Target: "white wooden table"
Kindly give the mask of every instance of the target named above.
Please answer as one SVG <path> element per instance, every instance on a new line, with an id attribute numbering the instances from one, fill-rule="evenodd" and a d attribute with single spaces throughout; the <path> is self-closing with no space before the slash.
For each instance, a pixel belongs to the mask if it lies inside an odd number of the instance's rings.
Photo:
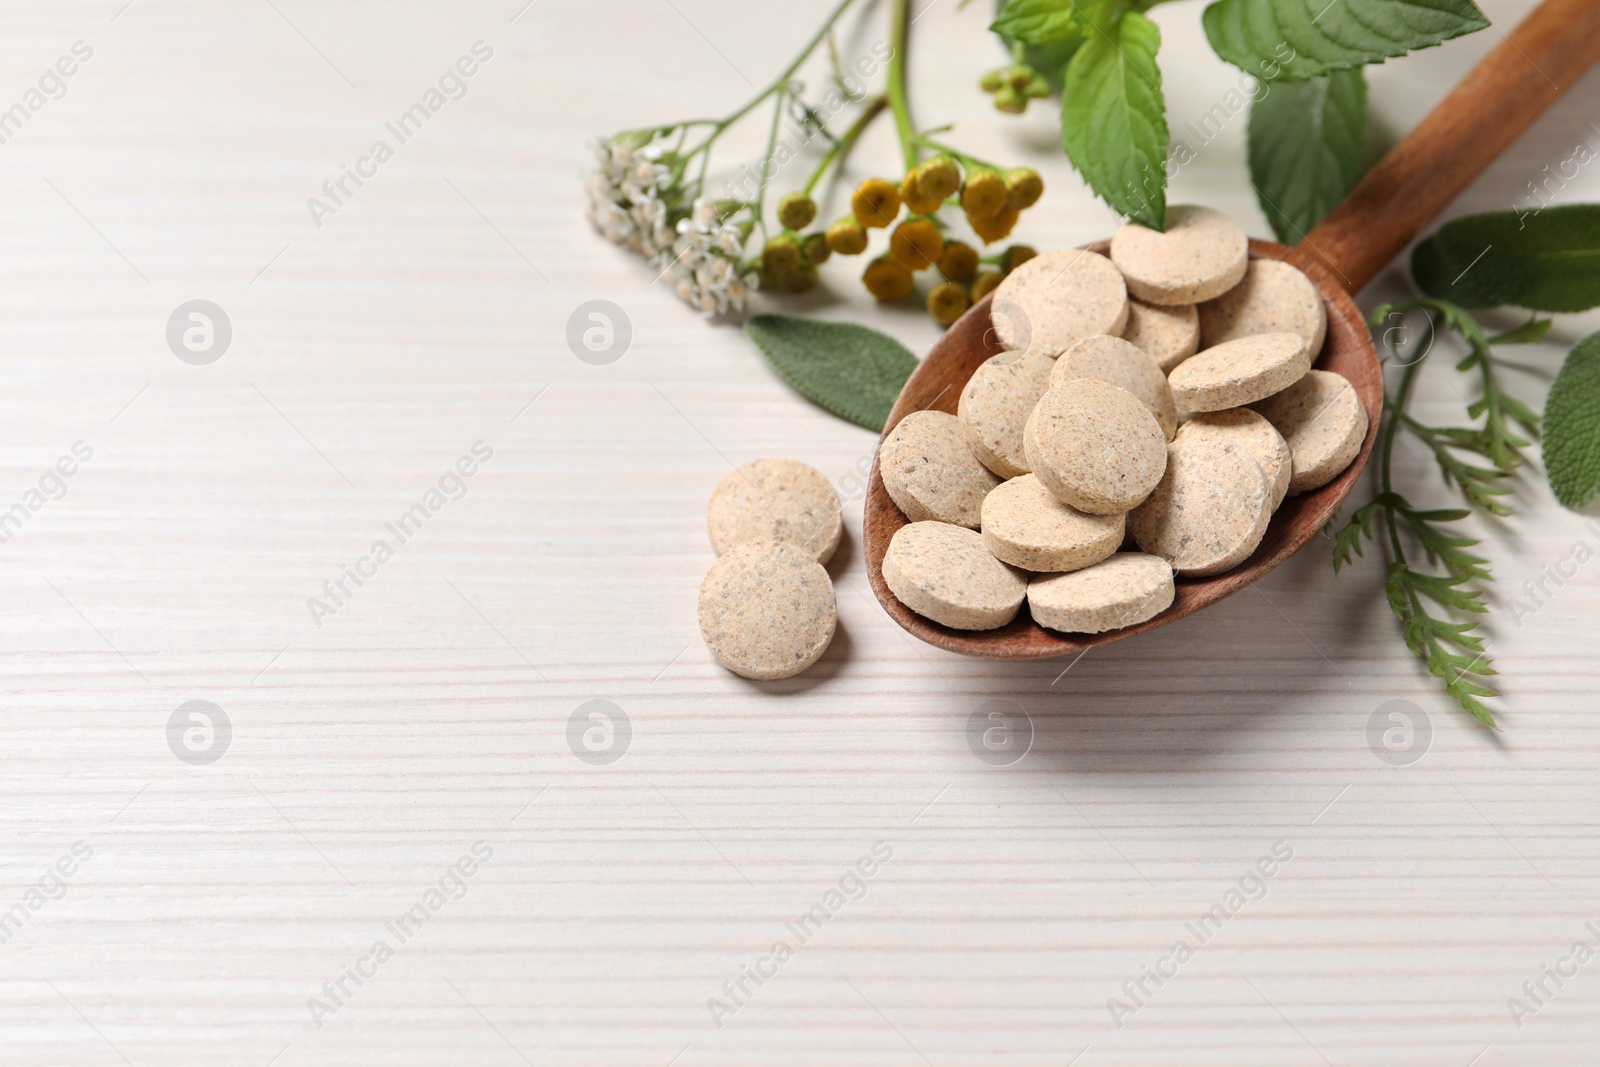
<path id="1" fill-rule="evenodd" d="M 582 1064 L 1437 1065 L 1589 1064 L 1600 1044 L 1600 961 L 1577 968 L 1518 1026 L 1507 1004 L 1581 942 L 1600 949 L 1594 723 L 1600 563 L 1589 563 L 1520 628 L 1504 610 L 1488 623 L 1506 688 L 1498 737 L 1456 713 L 1401 645 L 1380 593 L 1381 558 L 1335 579 L 1323 545 L 1202 616 L 1065 664 L 992 665 L 917 646 L 871 600 L 862 570 L 857 482 L 876 440 L 794 396 L 736 328 L 706 324 L 582 221 L 579 179 L 587 138 L 616 128 L 726 110 L 774 72 L 826 5 L 664 0 L 309 1 L 9 0 L 0 16 L 0 109 L 20 99 L 81 40 L 93 53 L 0 147 L 0 513 L 22 502 L 25 517 L 0 546 L 6 770 L 0 790 L 0 1065 Z M 709 661 L 692 610 L 709 561 L 702 505 L 729 465 L 770 454 L 814 463 L 847 494 L 847 546 L 835 565 L 841 633 L 819 668 L 789 683 L 746 685 Z M 936 0 L 914 27 L 917 112 L 978 154 L 1039 166 L 1050 189 L 1018 234 L 1043 248 L 1104 236 L 1113 224 L 1059 155 L 1050 108 L 1001 121 L 973 83 L 997 58 L 983 8 Z M 1598 77 L 1589 77 L 1474 186 L 1456 212 L 1505 208 L 1595 130 Z M 1533 479 L 1509 522 L 1484 529 L 1506 595 L 1596 532 Z M 1493 30 L 1371 71 L 1376 129 L 1403 133 L 1499 38 Z M 479 40 L 493 51 L 449 103 L 318 228 L 306 206 Z M 1172 124 L 1200 115 L 1238 76 L 1208 52 L 1190 1 L 1157 8 Z M 318 621 L 307 607 L 481 441 L 491 452 L 403 545 Z M 1173 197 L 1223 206 L 1267 234 L 1244 179 L 1242 114 L 1177 177 Z M 923 352 L 936 333 L 920 312 L 871 309 L 846 261 L 803 307 L 882 326 Z M 625 308 L 634 341 L 614 365 L 580 363 L 564 340 L 568 315 L 592 298 Z M 166 344 L 168 316 L 189 300 L 212 300 L 232 321 L 231 346 L 209 366 L 180 362 Z M 1009 767 L 983 762 L 968 745 L 968 718 L 995 699 L 1031 717 L 1032 750 Z M 1390 700 L 1413 701 L 1432 734 L 1421 761 L 1393 767 L 1368 747 L 1368 719 Z M 569 748 L 569 718 L 589 700 L 612 701 L 631 732 L 620 760 L 589 763 Z M 213 763 L 177 759 L 167 724 L 189 700 L 222 708 L 232 734 L 189 737 Z M 1425 377 L 1422 411 L 1442 419 L 1462 406 L 1444 360 Z M 1537 401 L 1562 350 L 1548 345 L 1512 386 Z M 1402 475 L 1420 497 L 1446 499 L 1423 455 L 1407 450 Z M 1600 197 L 1592 166 L 1559 193 L 1563 200 Z M 885 122 L 860 153 L 892 169 Z M 1486 0 L 1502 27 L 1530 8 L 1526 0 Z M 1568 343 L 1600 323 L 1564 318 L 1554 336 Z M 1365 298 L 1403 291 L 1395 273 Z"/>

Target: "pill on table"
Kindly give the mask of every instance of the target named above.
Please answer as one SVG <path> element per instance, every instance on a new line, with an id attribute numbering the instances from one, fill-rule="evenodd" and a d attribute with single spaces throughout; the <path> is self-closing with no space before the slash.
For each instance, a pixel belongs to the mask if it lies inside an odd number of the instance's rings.
<path id="1" fill-rule="evenodd" d="M 1142 501 L 1160 480 L 1167 461 L 1167 437 L 1153 414 L 1132 394 L 1114 385 L 1091 379 L 1074 379 L 1049 390 L 1039 402 L 1024 429 L 1024 446 L 1031 470 L 1052 494 L 1079 510 L 1094 514 L 1124 513 Z"/>
<path id="2" fill-rule="evenodd" d="M 815 663 L 828 648 L 836 628 L 836 599 L 828 574 L 807 549 L 782 541 L 751 541 L 732 548 L 717 559 L 705 577 L 699 594 L 698 615 L 703 636 L 716 661 L 732 672 L 751 679 L 772 680 L 792 677 Z"/>
<path id="3" fill-rule="evenodd" d="M 1178 430 L 1178 438 L 1205 438 L 1223 442 L 1232 441 L 1243 447 L 1260 466 L 1272 491 L 1270 499 L 1274 510 L 1281 504 L 1289 489 L 1292 471 L 1292 455 L 1289 445 L 1268 420 L 1249 408 L 1236 408 L 1222 411 L 1195 415 Z"/>
<path id="4" fill-rule="evenodd" d="M 982 500 L 1001 480 L 980 463 L 969 446 L 960 418 L 941 411 L 918 411 L 905 416 L 886 437 L 879 449 L 879 469 L 885 488 L 897 506 L 913 523 L 928 520 L 951 523 L 977 530 Z"/>
<path id="5" fill-rule="evenodd" d="M 1300 334 L 1281 332 L 1242 338 L 1203 350 L 1182 363 L 1168 377 L 1178 407 L 1195 413 L 1223 410 L 1249 404 L 1280 392 L 1304 376 L 1310 365 L 1309 350 Z"/>
<path id="6" fill-rule="evenodd" d="M 1038 352 L 1054 358 L 1086 337 L 1102 334 L 1120 335 L 1128 319 L 1128 299 L 1123 277 L 1109 259 L 1092 251 L 1072 249 L 1038 255 L 1009 273 L 995 291 L 990 313 L 998 339 L 1009 350 Z"/>
<path id="7" fill-rule="evenodd" d="M 1275 427 L 1287 443 L 1294 459 L 1289 491 L 1299 493 L 1326 485 L 1345 469 L 1359 453 L 1368 429 L 1368 413 L 1352 386 L 1342 375 L 1314 369 L 1285 390 L 1251 406 Z"/>
<path id="8" fill-rule="evenodd" d="M 1022 440 L 1023 427 L 1034 406 L 1047 389 L 1055 362 L 1047 355 L 1035 352 L 1002 352 L 980 365 L 962 391 L 957 410 L 970 448 L 979 461 L 1002 478 L 1013 478 L 1028 471 Z"/>
<path id="9" fill-rule="evenodd" d="M 1128 322 L 1122 333 L 1122 338 L 1141 348 L 1156 361 L 1163 373 L 1170 373 L 1175 367 L 1197 351 L 1200 343 L 1200 322 L 1196 305 L 1159 306 L 1130 299 Z"/>
<path id="10" fill-rule="evenodd" d="M 1179 204 L 1167 207 L 1164 233 L 1135 222 L 1126 223 L 1112 238 L 1109 256 L 1124 277 L 1129 294 L 1143 302 L 1161 305 L 1194 304 L 1222 295 L 1241 281 L 1248 267 L 1248 241 L 1240 225 L 1224 213 L 1206 207 Z"/>
<path id="11" fill-rule="evenodd" d="M 1169 441 L 1176 430 L 1177 420 L 1174 398 L 1167 378 L 1151 356 L 1125 339 L 1107 336 L 1097 336 L 1080 342 L 1056 360 L 1049 379 L 1052 388 L 1074 379 L 1094 379 L 1114 385 L 1130 393 L 1148 408 L 1156 418 Z"/>
<path id="12" fill-rule="evenodd" d="M 820 563 L 827 564 L 839 544 L 842 528 L 840 500 L 825 476 L 809 465 L 786 459 L 760 459 L 737 468 L 718 484 L 708 504 L 708 529 L 714 550 L 720 555 L 742 543 L 755 540 L 778 540 L 798 545 L 810 550 Z"/>
<path id="13" fill-rule="evenodd" d="M 912 523 L 895 532 L 882 563 L 882 574 L 889 589 L 906 607 L 942 625 L 962 630 L 986 630 L 1003 626 L 1015 617 L 1027 590 L 1025 581 L 991 554 L 978 533 L 960 526 L 926 521 Z"/>
<path id="14" fill-rule="evenodd" d="M 1141 550 L 1165 558 L 1180 575 L 1203 576 L 1224 572 L 1247 559 L 1260 543 L 1272 514 L 1271 489 L 1264 473 L 1246 449 L 1236 443 L 1200 437 L 1172 441 L 1165 474 L 1150 496 L 1128 516 L 1128 527 Z"/>
<path id="15" fill-rule="evenodd" d="M 998 560 L 1032 572 L 1067 572 L 1090 566 L 1116 552 L 1124 537 L 1124 515 L 1088 515 L 1056 499 L 1032 473 L 1007 481 L 992 491 L 983 501 L 981 535 L 984 544 Z"/>
<path id="16" fill-rule="evenodd" d="M 1304 339 L 1313 362 L 1320 351 L 1326 334 L 1327 317 L 1323 299 L 1314 285 L 1300 270 L 1285 262 L 1264 258 L 1251 260 L 1244 279 L 1231 290 L 1199 306 L 1200 342 L 1207 348 L 1243 337 L 1276 332 L 1294 332 Z"/>
<path id="17" fill-rule="evenodd" d="M 1150 619 L 1170 606 L 1176 594 L 1172 567 L 1164 558 L 1144 553 L 1118 553 L 1090 567 L 1070 573 L 1038 576 L 1029 583 L 1027 597 L 1032 618 L 1044 628 L 1073 633 L 1099 633 L 1131 626 Z"/>

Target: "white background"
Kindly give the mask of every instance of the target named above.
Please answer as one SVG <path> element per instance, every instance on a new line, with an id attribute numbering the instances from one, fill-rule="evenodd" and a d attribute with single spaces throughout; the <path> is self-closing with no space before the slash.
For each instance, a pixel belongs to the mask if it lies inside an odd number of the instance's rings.
<path id="1" fill-rule="evenodd" d="M 9 0 L 0 16 L 0 106 L 9 106 L 80 39 L 95 55 L 0 152 L 0 509 L 12 506 L 80 439 L 94 455 L 0 552 L 5 748 L 0 791 L 0 911 L 81 839 L 94 854 L 0 951 L 0 1064 L 54 1064 L 885 1064 L 1545 1065 L 1591 1063 L 1600 1019 L 1600 962 L 1589 964 L 1519 1029 L 1506 1002 L 1600 921 L 1594 835 L 1596 561 L 1518 628 L 1503 601 L 1486 627 L 1504 677 L 1498 736 L 1466 719 L 1404 650 L 1381 594 L 1381 556 L 1335 578 L 1325 542 L 1211 611 L 1067 665 L 971 662 L 913 643 L 866 591 L 852 474 L 876 438 L 813 408 L 780 382 L 737 327 L 705 323 L 581 218 L 585 141 L 615 129 L 727 111 L 774 74 L 827 5 L 638 0 L 328 3 L 282 0 Z M 749 685 L 712 664 L 693 619 L 697 584 L 711 560 L 702 507 L 730 464 L 768 455 L 809 461 L 845 488 L 847 542 L 834 564 L 841 633 L 819 667 L 791 682 Z M 986 4 L 935 0 L 914 27 L 916 115 L 976 154 L 1039 167 L 1049 190 L 1017 236 L 1046 249 L 1106 236 L 1115 224 L 1060 156 L 1050 105 L 1017 120 L 996 115 L 974 82 L 1003 58 L 985 31 Z M 1598 75 L 1572 89 L 1451 211 L 1505 209 L 1595 130 Z M 480 38 L 495 52 L 454 101 L 319 230 L 305 205 Z M 319 629 L 305 605 L 479 439 L 495 450 L 468 486 Z M 1371 71 L 1375 139 L 1403 134 L 1500 38 L 1494 29 Z M 1533 473 L 1509 521 L 1481 527 L 1505 596 L 1587 538 Z M 1119 1030 L 1106 1006 L 1280 840 L 1294 859 Z M 319 1029 L 306 1006 L 480 839 L 494 858 Z M 706 1005 L 881 840 L 894 857 L 719 1030 Z M 1239 77 L 1210 53 L 1189 0 L 1156 9 L 1172 126 L 1198 116 Z M 1242 115 L 1177 178 L 1173 198 L 1219 205 L 1269 236 L 1245 179 Z M 828 288 L 798 306 L 887 328 L 921 354 L 937 334 L 920 310 L 871 308 L 850 259 L 824 268 Z M 586 366 L 566 346 L 567 317 L 588 299 L 614 300 L 632 320 L 632 348 L 613 366 Z M 233 322 L 232 348 L 209 367 L 177 361 L 164 340 L 168 315 L 192 298 L 218 302 Z M 967 718 L 988 698 L 1014 701 L 1037 732 L 1026 759 L 997 769 L 968 750 Z M 589 699 L 613 700 L 631 720 L 632 745 L 618 763 L 590 767 L 568 750 L 567 717 Z M 1368 718 L 1389 700 L 1414 701 L 1432 727 L 1431 749 L 1413 766 L 1389 767 L 1368 747 Z M 234 734 L 220 761 L 192 767 L 168 749 L 168 716 L 194 698 L 225 708 Z M 1508 385 L 1538 402 L 1566 345 L 1600 325 L 1568 316 Z M 1462 399 L 1446 358 L 1424 376 L 1419 411 L 1459 422 Z M 1420 499 L 1450 500 L 1423 454 L 1408 444 L 1398 477 Z M 887 118 L 859 152 L 854 177 L 895 168 Z M 1508 28 L 1531 4 L 1486 0 L 1487 13 Z M 1589 168 L 1561 197 L 1597 199 L 1600 172 Z M 721 157 L 729 166 L 758 152 L 755 127 Z M 1363 301 L 1406 291 L 1394 270 Z"/>

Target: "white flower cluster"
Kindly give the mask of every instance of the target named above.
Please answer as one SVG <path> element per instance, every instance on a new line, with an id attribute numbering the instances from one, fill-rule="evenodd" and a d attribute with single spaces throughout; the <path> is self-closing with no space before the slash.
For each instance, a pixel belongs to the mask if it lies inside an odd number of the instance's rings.
<path id="1" fill-rule="evenodd" d="M 596 163 L 586 176 L 585 185 L 589 200 L 588 217 L 599 232 L 612 242 L 653 260 L 671 248 L 677 237 L 672 210 L 681 205 L 682 191 L 674 182 L 671 168 L 660 160 L 665 151 L 657 140 L 642 145 L 625 135 L 615 139 L 597 141 L 594 145 Z"/>
<path id="2" fill-rule="evenodd" d="M 687 304 L 709 314 L 723 315 L 740 312 L 757 283 L 757 274 L 740 270 L 747 231 L 738 223 L 722 217 L 714 203 L 701 198 L 686 206 L 688 192 L 668 161 L 669 153 L 660 137 L 640 142 L 640 135 L 625 134 L 595 143 L 595 164 L 586 176 L 589 220 L 605 238 L 648 259 Z"/>
<path id="3" fill-rule="evenodd" d="M 689 216 L 677 223 L 678 236 L 671 261 L 664 269 L 680 298 L 691 306 L 715 316 L 742 312 L 750 292 L 758 286 L 757 272 L 740 273 L 740 261 L 746 238 L 746 231 L 739 223 L 721 217 L 715 204 L 705 199 L 697 199 Z"/>

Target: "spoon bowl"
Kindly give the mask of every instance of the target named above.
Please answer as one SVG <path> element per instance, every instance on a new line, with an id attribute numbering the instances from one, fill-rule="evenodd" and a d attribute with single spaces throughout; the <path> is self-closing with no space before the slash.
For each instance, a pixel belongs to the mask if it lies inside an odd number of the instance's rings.
<path id="1" fill-rule="evenodd" d="M 987 631 L 958 631 L 915 614 L 895 597 L 884 581 L 881 565 L 893 535 L 908 521 L 889 496 L 874 458 L 864 512 L 864 545 L 868 577 L 873 591 L 893 619 L 914 636 L 949 651 L 990 659 L 1033 659 L 1069 655 L 1144 632 L 1185 617 L 1255 582 L 1317 537 L 1347 497 L 1368 460 L 1379 430 L 1383 396 L 1382 368 L 1364 319 L 1340 280 L 1317 258 L 1275 243 L 1251 239 L 1250 257 L 1283 260 L 1303 271 L 1321 293 L 1327 312 L 1327 337 L 1313 367 L 1343 375 L 1354 387 L 1368 414 L 1368 430 L 1357 457 L 1338 477 L 1320 488 L 1285 498 L 1253 556 L 1230 571 L 1204 578 L 1177 577 L 1175 600 L 1169 608 L 1146 622 L 1098 634 L 1069 634 L 1045 629 L 1032 620 L 1025 607 L 1007 626 Z M 974 306 L 943 335 L 905 384 L 885 423 L 885 436 L 908 414 L 923 409 L 955 414 L 962 389 L 981 363 L 1003 350 L 991 325 L 991 295 Z M 1109 241 L 1085 246 L 1107 255 Z"/>

